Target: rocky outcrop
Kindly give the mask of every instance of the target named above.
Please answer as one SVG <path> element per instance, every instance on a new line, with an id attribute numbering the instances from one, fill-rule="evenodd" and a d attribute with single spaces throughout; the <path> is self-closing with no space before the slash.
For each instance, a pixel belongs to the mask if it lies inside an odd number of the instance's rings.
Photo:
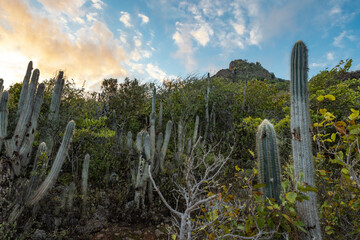
<path id="1" fill-rule="evenodd" d="M 270 80 L 275 79 L 275 75 L 264 68 L 263 68 L 259 62 L 254 63 L 250 63 L 245 60 L 238 59 L 231 62 L 230 61 L 229 68 L 227 69 L 223 69 L 217 72 L 213 77 L 227 79 L 234 82 L 244 80 L 256 79 L 261 80 L 267 79 Z"/>

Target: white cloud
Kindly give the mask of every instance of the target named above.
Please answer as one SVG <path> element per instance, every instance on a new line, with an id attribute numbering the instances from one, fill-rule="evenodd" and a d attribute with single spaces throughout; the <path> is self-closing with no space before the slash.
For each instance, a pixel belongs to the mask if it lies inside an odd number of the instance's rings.
<path id="1" fill-rule="evenodd" d="M 84 24 L 86 22 L 80 17 L 76 17 L 75 16 L 74 21 L 80 24 Z"/>
<path id="2" fill-rule="evenodd" d="M 197 66 L 197 64 L 194 58 L 194 51 L 191 36 L 189 33 L 191 30 L 189 31 L 190 26 L 179 23 L 177 23 L 177 29 L 175 33 L 173 34 L 172 38 L 177 46 L 179 48 L 178 49 L 174 55 L 174 57 L 179 59 L 185 66 L 186 70 L 189 72 L 191 72 L 195 70 Z"/>
<path id="3" fill-rule="evenodd" d="M 343 46 L 342 41 L 346 35 L 346 31 L 343 31 L 341 34 L 334 38 L 333 45 L 339 47 L 344 47 L 344 44 Z"/>
<path id="4" fill-rule="evenodd" d="M 242 35 L 244 34 L 246 29 L 244 24 L 234 23 L 236 22 L 231 22 L 231 24 L 236 32 L 237 34 Z"/>
<path id="5" fill-rule="evenodd" d="M 250 30 L 250 34 L 248 40 L 247 38 L 247 42 L 251 45 L 259 45 L 261 40 L 262 40 L 262 33 L 259 26 L 255 26 Z"/>
<path id="6" fill-rule="evenodd" d="M 334 6 L 330 11 L 330 15 L 334 15 L 342 13 L 341 12 L 341 8 L 338 6 Z"/>
<path id="7" fill-rule="evenodd" d="M 213 31 L 209 26 L 205 25 L 202 26 L 196 30 L 192 30 L 190 33 L 196 40 L 196 41 L 201 44 L 199 45 L 206 46 L 207 44 L 210 40 L 210 36 L 212 36 L 214 32 Z"/>
<path id="8" fill-rule="evenodd" d="M 127 12 L 121 11 L 120 14 L 121 12 L 121 16 L 119 20 L 126 26 L 124 27 L 130 27 L 132 26 L 130 22 L 131 21 L 131 17 L 129 13 Z"/>
<path id="9" fill-rule="evenodd" d="M 162 70 L 157 66 L 154 65 L 150 63 L 146 65 L 146 71 L 150 76 L 152 78 L 159 81 L 163 81 L 169 79 L 175 79 L 176 77 L 172 75 L 168 75 Z"/>
<path id="10" fill-rule="evenodd" d="M 38 0 L 44 7 L 47 11 L 55 15 L 60 14 L 64 14 L 73 19 L 79 16 L 83 16 L 83 11 L 81 9 L 84 4 L 87 0 L 63 0 L 59 1 L 49 0 Z"/>
<path id="11" fill-rule="evenodd" d="M 138 17 L 141 18 L 142 22 L 142 24 L 147 24 L 149 21 L 149 17 L 143 14 L 138 14 Z"/>
<path id="12" fill-rule="evenodd" d="M 334 54 L 332 52 L 328 52 L 330 53 L 327 53 L 327 60 L 331 60 L 329 61 L 334 60 Z"/>
<path id="13" fill-rule="evenodd" d="M 345 30 L 341 32 L 338 36 L 334 38 L 333 44 L 334 46 L 343 48 L 344 47 L 344 43 L 343 43 L 345 39 L 347 39 L 351 41 L 355 41 L 356 39 L 357 38 L 353 35 L 349 34 L 349 32 Z"/>
<path id="14" fill-rule="evenodd" d="M 97 19 L 96 18 L 98 14 L 96 12 L 92 12 L 87 14 L 86 13 L 86 17 L 87 21 L 92 22 L 92 21 L 96 21 Z"/>
<path id="15" fill-rule="evenodd" d="M 92 4 L 93 2 L 92 6 L 97 9 L 100 10 L 103 8 L 104 2 L 100 0 L 92 0 Z"/>
<path id="16" fill-rule="evenodd" d="M 9 29 L 0 24 L 0 30 L 1 34 L 0 43 L 0 55 L 13 56 L 6 66 L 10 69 L 14 69 L 18 66 L 25 68 L 24 59 L 33 60 L 36 67 L 41 69 L 41 79 L 52 77 L 55 72 L 60 69 L 65 70 L 66 74 L 79 83 L 86 79 L 91 86 L 97 86 L 99 80 L 110 76 L 117 77 L 121 77 L 127 74 L 126 70 L 122 65 L 128 58 L 128 56 L 120 45 L 120 41 L 116 39 L 106 24 L 100 21 L 95 21 L 88 25 L 84 24 L 77 30 L 62 27 L 62 20 L 43 14 L 38 14 L 37 9 L 33 9 L 23 1 L 17 0 L 0 0 L 0 4 L 2 8 L 0 12 L 0 19 L 6 19 Z M 6 76 L 11 81 L 18 80 L 15 74 L 14 77 Z"/>
<path id="17" fill-rule="evenodd" d="M 318 68 L 319 67 L 325 67 L 326 65 L 326 63 L 314 63 L 316 62 L 312 63 L 311 62 L 310 67 Z"/>

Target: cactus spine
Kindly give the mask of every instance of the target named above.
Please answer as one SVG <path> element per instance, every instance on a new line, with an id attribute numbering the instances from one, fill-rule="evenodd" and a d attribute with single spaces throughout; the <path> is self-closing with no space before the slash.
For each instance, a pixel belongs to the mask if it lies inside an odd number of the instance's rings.
<path id="1" fill-rule="evenodd" d="M 292 49 L 291 60 L 291 121 L 292 143 L 292 150 L 294 162 L 295 180 L 303 182 L 312 186 L 315 186 L 314 175 L 314 165 L 311 144 L 311 123 L 309 111 L 308 84 L 308 78 L 307 74 L 308 70 L 308 62 L 307 49 L 305 45 L 302 41 L 297 41 Z M 321 232 L 316 202 L 316 193 L 314 192 L 307 193 L 309 200 L 300 202 L 297 203 L 297 211 L 300 218 L 305 224 L 304 228 L 308 230 L 308 234 L 301 239 L 321 239 Z"/>
<path id="2" fill-rule="evenodd" d="M 262 185 L 265 182 L 266 186 L 262 188 L 263 195 L 269 198 L 273 198 L 279 201 L 279 197 L 281 189 L 281 170 L 279 154 L 277 141 L 276 134 L 275 130 L 272 124 L 266 119 L 259 125 L 257 133 L 256 142 L 259 172 L 259 181 Z"/>

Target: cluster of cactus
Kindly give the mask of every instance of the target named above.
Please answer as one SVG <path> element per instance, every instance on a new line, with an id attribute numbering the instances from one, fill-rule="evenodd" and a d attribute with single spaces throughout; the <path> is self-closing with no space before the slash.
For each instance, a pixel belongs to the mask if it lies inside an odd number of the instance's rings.
<path id="1" fill-rule="evenodd" d="M 148 194 L 148 201 L 151 206 L 153 202 L 153 187 L 148 177 L 147 170 L 150 163 L 153 167 L 152 175 L 156 176 L 160 171 L 164 170 L 165 157 L 170 139 L 171 131 L 173 125 L 171 120 L 169 120 L 166 126 L 165 135 L 161 132 L 162 118 L 162 104 L 160 104 L 160 108 L 158 128 L 156 132 L 156 88 L 154 88 L 152 102 L 152 111 L 149 118 L 150 128 L 150 132 L 142 131 L 137 134 L 135 145 L 134 142 L 132 133 L 128 131 L 127 140 L 127 147 L 129 151 L 129 157 L 131 155 L 130 164 L 132 184 L 135 190 L 135 194 L 134 201 L 136 209 L 145 209 L 145 201 L 146 191 Z"/>
<path id="2" fill-rule="evenodd" d="M 9 94 L 6 91 L 1 94 L 0 107 L 0 144 L 5 144 L 5 158 L 11 164 L 11 169 L 7 177 L 1 176 L 8 181 L 18 177 L 24 173 L 30 161 L 31 153 L 38 124 L 38 120 L 43 99 L 45 85 L 43 83 L 38 85 L 38 81 L 40 73 L 38 69 L 32 70 L 32 61 L 28 65 L 21 92 L 19 102 L 17 113 L 17 124 L 12 136 L 8 136 L 7 130 L 8 122 L 8 112 L 7 107 Z M 68 152 L 69 148 L 75 128 L 75 121 L 70 121 L 67 125 L 62 142 L 56 156 L 49 173 L 39 186 L 40 180 L 45 177 L 45 172 L 44 168 L 48 165 L 48 154 L 49 150 L 46 143 L 42 142 L 39 146 L 37 154 L 34 161 L 33 168 L 34 173 L 31 177 L 30 181 L 18 181 L 20 186 L 23 190 L 21 194 L 17 196 L 8 219 L 9 223 L 15 221 L 21 214 L 24 208 L 33 206 L 38 203 L 55 183 Z M 58 114 L 62 90 L 54 94 L 52 102 L 57 102 L 51 109 L 55 115 Z M 60 79 L 55 87 L 55 91 L 63 88 L 62 72 L 60 72 L 58 79 Z M 4 166 L 7 162 L 1 162 Z"/>
<path id="3" fill-rule="evenodd" d="M 302 41 L 297 41 L 293 47 L 291 57 L 291 117 L 292 152 L 294 163 L 295 180 L 311 186 L 315 186 L 314 175 L 315 171 L 314 166 L 311 143 L 311 123 L 309 111 L 309 107 L 308 78 L 307 74 L 308 70 L 308 62 L 307 49 L 305 45 Z M 260 183 L 265 183 L 266 185 L 263 189 L 264 195 L 271 198 L 279 199 L 280 189 L 281 191 L 280 163 L 275 131 L 272 125 L 265 119 L 258 129 L 257 138 L 257 145 Z M 309 198 L 307 201 L 297 202 L 297 212 L 300 220 L 304 222 L 305 228 L 308 232 L 301 239 L 321 239 L 321 232 L 318 214 L 316 198 L 316 192 L 311 192 L 306 193 Z"/>

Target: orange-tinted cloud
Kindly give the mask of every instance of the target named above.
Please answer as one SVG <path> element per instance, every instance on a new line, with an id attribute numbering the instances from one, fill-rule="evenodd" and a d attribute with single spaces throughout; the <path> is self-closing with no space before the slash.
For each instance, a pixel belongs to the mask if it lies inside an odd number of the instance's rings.
<path id="1" fill-rule="evenodd" d="M 98 90 L 103 78 L 110 77 L 123 77 L 127 72 L 121 65 L 127 58 L 126 54 L 120 46 L 118 40 L 103 22 L 96 20 L 89 25 L 85 24 L 75 32 L 69 32 L 69 28 L 59 25 L 56 19 L 35 14 L 33 10 L 27 4 L 20 0 L 0 0 L 0 45 L 1 63 L 7 61 L 3 59 L 11 58 L 14 55 L 23 61 L 24 59 L 34 60 L 35 66 L 40 69 L 41 75 L 41 80 L 45 77 L 53 76 L 56 71 L 60 69 L 65 70 L 66 75 L 70 78 L 73 78 L 81 84 L 83 80 L 87 80 L 87 87 Z M 26 63 L 20 62 L 24 71 L 19 74 L 23 75 L 26 67 Z M 9 63 L 14 64 L 18 61 L 14 59 L 8 59 Z M 21 80 L 19 79 L 13 79 L 12 82 Z M 4 77 L 2 75 L 0 69 L 0 77 Z M 10 80 L 4 79 L 5 82 Z"/>

